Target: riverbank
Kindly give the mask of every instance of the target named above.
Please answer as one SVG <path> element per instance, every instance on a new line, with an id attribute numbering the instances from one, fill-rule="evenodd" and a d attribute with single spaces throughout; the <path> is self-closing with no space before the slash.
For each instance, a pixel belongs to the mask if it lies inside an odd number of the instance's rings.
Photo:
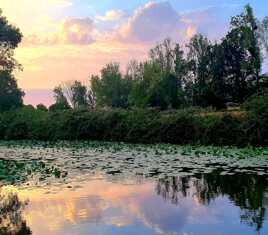
<path id="1" fill-rule="evenodd" d="M 228 146 L 267 146 L 268 142 L 267 134 L 268 136 L 267 117 L 261 111 L 261 115 L 252 114 L 250 111 L 242 112 L 238 115 L 238 112 L 220 112 L 209 112 L 209 116 L 202 110 L 189 109 L 170 111 L 161 111 L 144 109 L 130 110 L 123 110 L 119 109 L 109 110 L 64 110 L 55 112 L 51 112 L 35 109 L 29 107 L 25 107 L 16 111 L 12 111 L 0 114 L 0 139 L 5 140 L 43 140 L 47 141 L 62 140 L 88 140 L 111 141 L 119 141 L 133 143 L 159 143 L 205 145 Z"/>

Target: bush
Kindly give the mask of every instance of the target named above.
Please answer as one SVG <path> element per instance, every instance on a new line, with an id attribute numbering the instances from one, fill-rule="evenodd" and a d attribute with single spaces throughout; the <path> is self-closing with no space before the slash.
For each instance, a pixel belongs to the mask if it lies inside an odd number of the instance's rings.
<path id="1" fill-rule="evenodd" d="M 268 118 L 268 95 L 266 96 L 254 96 L 250 98 L 245 102 L 243 106 L 245 110 L 247 110 L 251 116 L 253 116 L 258 117 L 258 118 L 267 120 Z"/>
<path id="2" fill-rule="evenodd" d="M 235 145 L 239 146 L 251 144 L 254 145 L 267 145 L 267 116 L 262 114 L 267 112 L 266 108 L 260 108 L 260 103 L 265 106 L 264 102 L 254 100 L 247 104 L 248 114 L 245 116 L 221 115 L 210 113 L 210 115 L 204 115 L 204 110 L 183 110 L 161 111 L 154 109 L 143 109 L 123 110 L 119 109 L 103 110 L 87 110 L 83 109 L 71 110 L 64 110 L 51 112 L 25 107 L 16 111 L 4 113 L 0 114 L 0 139 L 24 139 L 47 140 L 93 140 L 120 141 L 136 143 L 154 143 L 191 144 L 214 145 Z M 251 106 L 257 102 L 258 107 Z"/>
<path id="3" fill-rule="evenodd" d="M 243 107 L 246 111 L 247 109 L 248 117 L 248 118 L 244 128 L 246 130 L 248 138 L 251 143 L 255 145 L 268 145 L 268 96 L 255 96 L 250 98 L 244 103 Z"/>
<path id="4" fill-rule="evenodd" d="M 38 104 L 36 107 L 37 110 L 44 111 L 48 111 L 48 108 L 44 105 L 42 104 Z"/>

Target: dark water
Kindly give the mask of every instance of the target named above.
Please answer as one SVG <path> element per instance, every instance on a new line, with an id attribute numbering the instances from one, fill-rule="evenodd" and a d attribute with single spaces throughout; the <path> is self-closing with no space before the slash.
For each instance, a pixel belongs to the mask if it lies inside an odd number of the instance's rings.
<path id="1" fill-rule="evenodd" d="M 143 235 L 169 234 L 188 235 L 215 235 L 226 234 L 231 235 L 244 234 L 268 234 L 268 222 L 267 218 L 268 200 L 268 181 L 266 176 L 239 173 L 234 175 L 220 175 L 215 171 L 209 174 L 198 174 L 194 176 L 154 178 L 134 177 L 126 179 L 122 176 L 99 176 L 85 178 L 82 182 L 78 180 L 69 185 L 65 184 L 43 187 L 30 187 L 26 188 L 3 186 L 0 190 L 0 235 L 25 235 L 29 234 L 40 235 Z"/>

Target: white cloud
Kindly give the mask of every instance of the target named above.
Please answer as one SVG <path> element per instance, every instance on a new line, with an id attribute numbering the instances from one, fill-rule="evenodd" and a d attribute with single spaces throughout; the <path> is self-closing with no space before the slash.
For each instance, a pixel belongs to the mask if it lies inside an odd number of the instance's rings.
<path id="1" fill-rule="evenodd" d="M 225 35 L 228 30 L 231 17 L 239 13 L 241 9 L 240 10 L 241 4 L 221 4 L 223 5 L 206 7 L 207 8 L 192 11 L 182 14 L 181 15 L 182 20 L 197 33 L 201 33 L 208 37 L 208 38 L 212 40 L 216 40 L 220 39 Z"/>
<path id="2" fill-rule="evenodd" d="M 161 40 L 167 37 L 176 38 L 183 37 L 188 26 L 181 20 L 179 15 L 172 7 L 168 2 L 162 2 L 158 3 L 154 2 L 149 2 L 142 7 L 138 8 L 131 17 L 129 17 L 128 21 L 117 30 L 120 37 L 126 40 L 134 40 L 146 42 L 152 42 Z"/>
<path id="3" fill-rule="evenodd" d="M 125 23 L 121 24 L 115 31 L 113 35 L 116 39 L 130 42 L 133 41 L 153 44 L 162 40 L 167 37 L 173 39 L 173 40 L 182 44 L 187 43 L 188 40 L 197 33 L 202 33 L 210 39 L 213 40 L 217 40 L 223 37 L 227 31 L 230 17 L 240 12 L 240 5 L 227 5 L 213 6 L 181 14 L 176 11 L 167 0 L 163 2 L 150 2 L 136 9 L 133 14 L 129 17 Z"/>
<path id="4" fill-rule="evenodd" d="M 106 12 L 104 16 L 97 16 L 96 19 L 100 21 L 116 21 L 121 19 L 125 14 L 123 11 L 119 10 L 110 10 Z"/>
<path id="5" fill-rule="evenodd" d="M 57 32 L 53 33 L 48 33 L 44 36 L 40 36 L 36 34 L 29 35 L 25 37 L 23 41 L 24 45 L 43 45 L 66 44 L 74 44 L 85 45 L 93 43 L 97 34 L 98 34 L 97 30 L 92 19 L 88 18 L 70 18 L 72 19 L 67 19 L 59 23 L 57 28 L 58 28 Z"/>
<path id="6" fill-rule="evenodd" d="M 58 39 L 59 41 L 64 43 L 77 44 L 89 44 L 93 42 L 94 40 L 94 34 L 95 28 L 93 20 L 89 18 L 83 18 L 79 19 L 68 19 L 63 22 L 60 33 L 59 32 Z"/>
<path id="7" fill-rule="evenodd" d="M 124 21 L 120 20 L 125 15 L 121 10 L 113 10 L 107 11 L 105 15 L 96 17 L 97 21 L 111 22 L 119 20 L 120 24 L 114 29 L 104 30 L 100 33 L 99 29 L 97 29 L 92 19 L 88 18 L 75 19 L 68 19 L 63 22 L 53 24 L 50 22 L 50 27 L 57 24 L 58 26 L 54 33 L 45 33 L 45 35 L 38 34 L 25 37 L 24 42 L 30 44 L 79 44 L 86 45 L 99 40 L 103 41 L 108 39 L 117 40 L 127 43 L 136 43 L 153 44 L 162 40 L 168 37 L 182 44 L 186 43 L 195 33 L 203 33 L 212 40 L 221 38 L 224 35 L 228 28 L 227 16 L 235 14 L 233 8 L 227 7 L 211 7 L 204 9 L 180 14 L 171 6 L 169 2 L 150 2 L 138 8 Z M 66 0 L 49 0 L 63 2 Z M 49 25 L 46 19 L 46 25 Z"/>
<path id="8" fill-rule="evenodd" d="M 30 14 L 25 33 L 32 29 L 32 37 L 25 34 L 24 43 L 16 50 L 17 58 L 24 66 L 24 71 L 18 75 L 18 79 L 22 87 L 27 88 L 50 88 L 64 81 L 76 79 L 83 79 L 87 78 L 89 74 L 96 73 L 101 69 L 104 64 L 112 61 L 116 61 L 120 62 L 123 68 L 130 59 L 145 60 L 148 50 L 157 42 L 159 42 L 168 37 L 181 44 L 185 43 L 195 34 L 199 32 L 206 34 L 211 39 L 218 38 L 226 32 L 228 25 L 228 17 L 240 12 L 234 9 L 231 13 L 229 8 L 225 7 L 211 8 L 179 14 L 168 2 L 150 2 L 138 8 L 127 19 L 125 14 L 119 21 L 119 27 L 111 29 L 96 28 L 102 25 L 94 22 L 92 18 L 72 18 L 61 21 L 55 21 L 55 19 L 50 17 L 44 17 L 36 19 L 34 25 L 30 18 Z M 106 13 L 102 20 L 115 19 L 115 13 Z M 118 22 L 108 21 L 112 23 L 118 24 Z"/>
<path id="9" fill-rule="evenodd" d="M 64 11 L 69 10 L 67 7 L 73 5 L 72 0 L 11 0 L 0 0 L 0 7 L 3 11 L 3 15 L 6 16 L 9 21 L 19 27 L 23 33 L 23 35 L 32 34 L 36 34 L 40 35 L 40 33 L 54 32 L 54 26 L 51 25 L 52 21 L 59 18 L 63 19 Z"/>

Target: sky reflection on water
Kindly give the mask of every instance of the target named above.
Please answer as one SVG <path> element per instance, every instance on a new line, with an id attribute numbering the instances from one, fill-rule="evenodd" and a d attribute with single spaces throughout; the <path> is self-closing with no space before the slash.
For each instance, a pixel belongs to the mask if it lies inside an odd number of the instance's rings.
<path id="1" fill-rule="evenodd" d="M 64 185 L 60 190 L 57 186 L 46 189 L 35 188 L 18 190 L 18 194 L 21 201 L 29 200 L 29 204 L 22 208 L 18 208 L 21 212 L 20 216 L 14 217 L 22 221 L 13 220 L 9 223 L 14 227 L 19 226 L 25 221 L 27 226 L 34 235 L 86 235 L 90 234 L 95 235 L 137 235 L 176 234 L 180 235 L 209 234 L 217 235 L 224 234 L 268 234 L 267 213 L 268 202 L 267 181 L 266 176 L 255 176 L 243 174 L 233 176 L 221 176 L 217 174 L 211 174 L 192 177 L 171 177 L 158 180 L 142 179 L 120 181 L 120 177 L 115 180 L 105 178 L 101 179 L 92 179 L 82 184 L 73 184 L 71 188 Z M 0 229 L 0 234 L 9 235 L 6 231 Z M 6 190 L 1 188 L 2 196 Z M 14 234 L 22 234 L 18 232 Z"/>

